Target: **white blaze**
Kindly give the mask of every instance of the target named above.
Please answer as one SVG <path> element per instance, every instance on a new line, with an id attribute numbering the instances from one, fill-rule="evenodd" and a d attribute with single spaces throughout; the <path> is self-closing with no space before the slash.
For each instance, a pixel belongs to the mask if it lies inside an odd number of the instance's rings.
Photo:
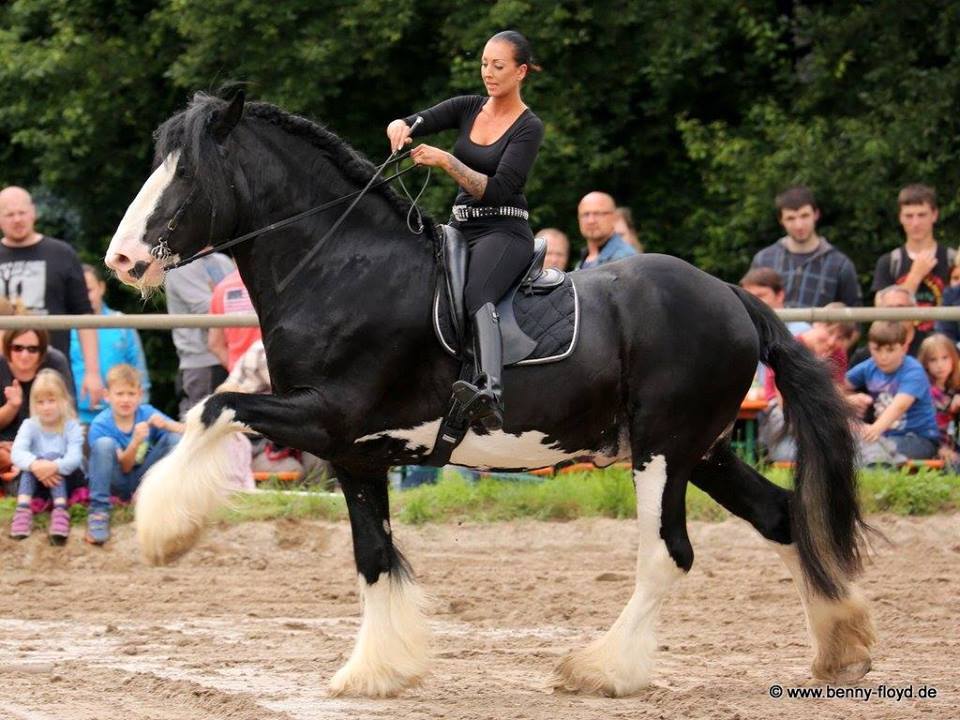
<path id="1" fill-rule="evenodd" d="M 158 166 L 150 176 L 126 211 L 111 241 L 106 254 L 107 265 L 111 264 L 110 259 L 118 255 L 124 255 L 133 262 L 150 262 L 154 259 L 149 254 L 150 248 L 144 241 L 147 220 L 155 210 L 163 194 L 174 178 L 180 153 L 172 153 Z"/>

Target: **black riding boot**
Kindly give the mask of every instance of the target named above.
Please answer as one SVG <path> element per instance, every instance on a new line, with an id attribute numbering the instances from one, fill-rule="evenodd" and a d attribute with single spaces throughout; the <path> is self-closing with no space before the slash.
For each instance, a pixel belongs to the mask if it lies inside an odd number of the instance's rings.
<path id="1" fill-rule="evenodd" d="M 453 388 L 454 397 L 464 406 L 464 411 L 472 422 L 479 422 L 489 431 L 501 430 L 503 423 L 503 410 L 501 398 L 502 387 L 501 383 L 503 356 L 499 319 L 493 303 L 486 303 L 473 315 L 474 351 L 477 375 L 472 384 L 462 380 L 454 383 Z"/>

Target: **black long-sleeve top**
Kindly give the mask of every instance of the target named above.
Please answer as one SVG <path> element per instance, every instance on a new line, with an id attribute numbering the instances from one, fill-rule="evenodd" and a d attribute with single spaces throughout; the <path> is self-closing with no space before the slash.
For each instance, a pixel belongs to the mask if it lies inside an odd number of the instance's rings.
<path id="1" fill-rule="evenodd" d="M 479 95 L 454 97 L 406 118 L 407 125 L 411 126 L 419 115 L 424 120 L 412 133 L 416 137 L 456 128 L 460 130 L 452 154 L 470 169 L 488 175 L 488 180 L 483 196 L 478 200 L 461 187 L 454 204 L 476 206 L 507 206 L 529 209 L 523 191 L 529 172 L 536 158 L 544 133 L 544 127 L 540 120 L 528 107 L 494 144 L 480 145 L 471 141 L 469 136 L 475 119 L 489 98 Z"/>

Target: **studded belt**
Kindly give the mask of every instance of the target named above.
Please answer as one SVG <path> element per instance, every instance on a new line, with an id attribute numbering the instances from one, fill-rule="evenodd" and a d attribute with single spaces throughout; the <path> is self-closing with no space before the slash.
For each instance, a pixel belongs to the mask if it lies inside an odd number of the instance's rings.
<path id="1" fill-rule="evenodd" d="M 472 219 L 490 217 L 514 217 L 529 220 L 529 212 L 523 209 L 509 206 L 502 206 L 498 207 L 455 205 L 452 209 L 453 215 L 456 220 L 463 222 Z"/>

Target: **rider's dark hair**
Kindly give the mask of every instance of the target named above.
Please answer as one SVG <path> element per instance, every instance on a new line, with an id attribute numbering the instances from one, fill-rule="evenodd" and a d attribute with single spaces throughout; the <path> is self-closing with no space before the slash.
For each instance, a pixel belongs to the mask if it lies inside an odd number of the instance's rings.
<path id="1" fill-rule="evenodd" d="M 497 40 L 509 42 L 514 47 L 514 60 L 519 65 L 527 65 L 529 72 L 538 72 L 543 69 L 535 63 L 532 52 L 531 46 L 529 41 L 524 35 L 517 31 L 513 30 L 505 30 L 494 35 L 490 40 Z"/>

